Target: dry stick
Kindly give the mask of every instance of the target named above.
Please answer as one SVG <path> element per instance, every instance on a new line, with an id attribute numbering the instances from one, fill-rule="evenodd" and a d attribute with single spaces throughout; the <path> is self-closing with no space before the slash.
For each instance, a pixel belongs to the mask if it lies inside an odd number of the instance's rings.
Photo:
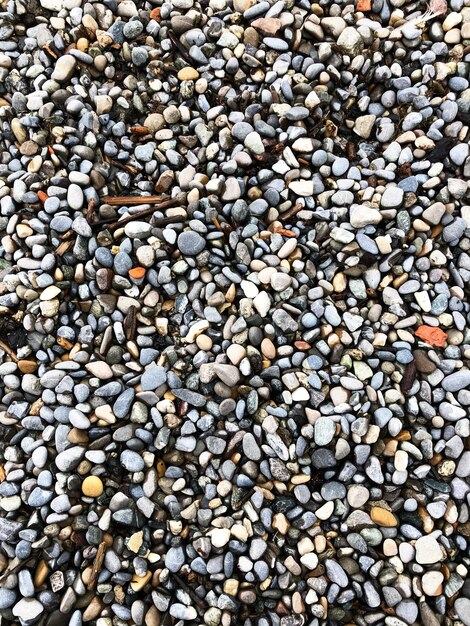
<path id="1" fill-rule="evenodd" d="M 102 198 L 102 204 L 108 204 L 114 206 L 120 206 L 146 204 L 154 204 L 162 202 L 170 199 L 170 196 L 166 195 L 161 196 L 107 196 Z"/>
<path id="2" fill-rule="evenodd" d="M 88 582 L 87 588 L 89 591 L 93 590 L 97 579 L 102 567 L 106 549 L 106 544 L 104 541 L 99 544 L 98 548 L 92 567 L 92 571 L 89 583 Z"/>
<path id="3" fill-rule="evenodd" d="M 64 254 L 74 245 L 74 241 L 69 240 L 67 241 L 63 241 L 58 247 L 55 252 L 56 255 L 60 257 Z"/>
<path id="4" fill-rule="evenodd" d="M 204 609 L 207 607 L 207 603 L 203 599 L 196 595 L 193 589 L 188 585 L 186 583 L 178 574 L 172 573 L 171 576 L 186 593 L 188 593 L 194 602 L 199 608 Z"/>
<path id="5" fill-rule="evenodd" d="M 105 162 L 109 163 L 117 168 L 128 172 L 132 174 L 137 174 L 138 170 L 137 168 L 132 166 L 123 164 L 113 160 L 109 157 L 105 157 Z"/>
<path id="6" fill-rule="evenodd" d="M 10 575 L 15 573 L 21 569 L 34 564 L 34 559 L 32 558 L 29 558 L 22 560 L 19 564 L 9 570 L 8 568 L 0 578 L 0 584 L 2 584 L 8 577 Z"/>
<path id="7" fill-rule="evenodd" d="M 414 381 L 416 377 L 416 364 L 415 360 L 408 363 L 404 374 L 402 379 L 400 383 L 400 389 L 402 393 L 406 395 L 409 392 L 413 385 Z"/>
<path id="8" fill-rule="evenodd" d="M 189 54 L 187 49 L 184 47 L 176 36 L 172 31 L 169 31 L 168 34 L 173 44 L 179 51 L 182 57 L 187 61 L 191 63 L 193 62 Z"/>
<path id="9" fill-rule="evenodd" d="M 284 213 L 280 215 L 278 219 L 281 221 L 285 221 L 293 216 L 301 210 L 305 208 L 304 205 L 300 204 L 296 204 L 290 209 Z"/>
<path id="10" fill-rule="evenodd" d="M 12 350 L 7 344 L 0 340 L 0 348 L 4 350 L 13 360 L 14 362 L 18 363 L 18 359 L 15 354 Z"/>
<path id="11" fill-rule="evenodd" d="M 89 224 L 93 224 L 96 213 L 96 205 L 95 201 L 92 197 L 88 203 L 86 215 L 86 219 L 88 223 Z"/>
<path id="12" fill-rule="evenodd" d="M 123 321 L 123 326 L 125 333 L 126 339 L 129 341 L 134 339 L 136 331 L 136 326 L 137 322 L 136 315 L 137 310 L 135 306 L 130 306 L 128 312 Z"/>
<path id="13" fill-rule="evenodd" d="M 108 228 L 112 230 L 121 226 L 129 222 L 152 214 L 157 210 L 167 208 L 178 203 L 178 199 L 171 199 L 156 206 L 136 212 L 121 219 L 121 220 L 110 223 L 111 219 L 105 219 L 91 224 L 91 227 L 95 227 L 105 225 L 109 225 Z M 155 218 L 152 225 L 159 226 L 164 226 L 170 224 L 177 223 L 185 221 L 186 218 L 182 216 L 173 216 L 175 217 Z M 140 204 L 145 203 L 141 201 Z"/>

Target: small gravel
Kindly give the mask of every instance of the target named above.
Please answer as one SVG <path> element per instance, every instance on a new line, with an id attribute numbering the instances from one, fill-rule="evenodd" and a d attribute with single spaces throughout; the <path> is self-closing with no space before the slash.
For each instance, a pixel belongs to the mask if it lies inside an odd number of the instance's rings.
<path id="1" fill-rule="evenodd" d="M 97 0 L 5 0 L 0 19 L 0 622 L 17 626 L 236 626 L 415 626 L 470 626 L 469 546 L 470 536 L 470 147 L 470 0 L 331 2 L 310 3 L 303 0 Z"/>

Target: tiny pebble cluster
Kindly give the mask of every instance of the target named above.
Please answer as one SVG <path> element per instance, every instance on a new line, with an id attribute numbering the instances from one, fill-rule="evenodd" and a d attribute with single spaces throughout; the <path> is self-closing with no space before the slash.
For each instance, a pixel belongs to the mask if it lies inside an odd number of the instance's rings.
<path id="1" fill-rule="evenodd" d="M 470 0 L 357 0 L 0 0 L 0 623 L 17 626 L 322 626 L 470 626 Z"/>

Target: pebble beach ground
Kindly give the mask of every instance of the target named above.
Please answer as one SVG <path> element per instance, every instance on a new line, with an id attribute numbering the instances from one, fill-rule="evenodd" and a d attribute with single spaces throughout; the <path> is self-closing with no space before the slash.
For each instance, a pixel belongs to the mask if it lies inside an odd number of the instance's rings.
<path id="1" fill-rule="evenodd" d="M 0 623 L 17 626 L 336 626 L 470 626 L 470 187 L 470 0 L 407 1 L 207 0 L 0 0 Z"/>

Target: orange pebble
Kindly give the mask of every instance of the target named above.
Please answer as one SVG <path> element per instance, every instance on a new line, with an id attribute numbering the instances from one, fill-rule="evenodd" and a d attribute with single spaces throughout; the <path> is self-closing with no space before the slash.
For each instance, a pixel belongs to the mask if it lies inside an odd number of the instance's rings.
<path id="1" fill-rule="evenodd" d="M 137 267 L 130 270 L 129 269 L 129 274 L 132 278 L 136 279 L 140 279 L 144 277 L 146 272 L 145 268 L 141 267 Z"/>
<path id="2" fill-rule="evenodd" d="M 37 194 L 41 202 L 43 203 L 48 199 L 48 195 L 43 191 L 38 191 Z"/>
<path id="3" fill-rule="evenodd" d="M 439 328 L 425 325 L 422 325 L 416 330 L 415 335 L 427 343 L 433 346 L 442 347 L 445 345 L 448 335 L 443 331 Z"/>
<path id="4" fill-rule="evenodd" d="M 290 230 L 278 227 L 278 228 L 275 229 L 275 232 L 287 237 L 297 237 L 296 233 Z"/>

